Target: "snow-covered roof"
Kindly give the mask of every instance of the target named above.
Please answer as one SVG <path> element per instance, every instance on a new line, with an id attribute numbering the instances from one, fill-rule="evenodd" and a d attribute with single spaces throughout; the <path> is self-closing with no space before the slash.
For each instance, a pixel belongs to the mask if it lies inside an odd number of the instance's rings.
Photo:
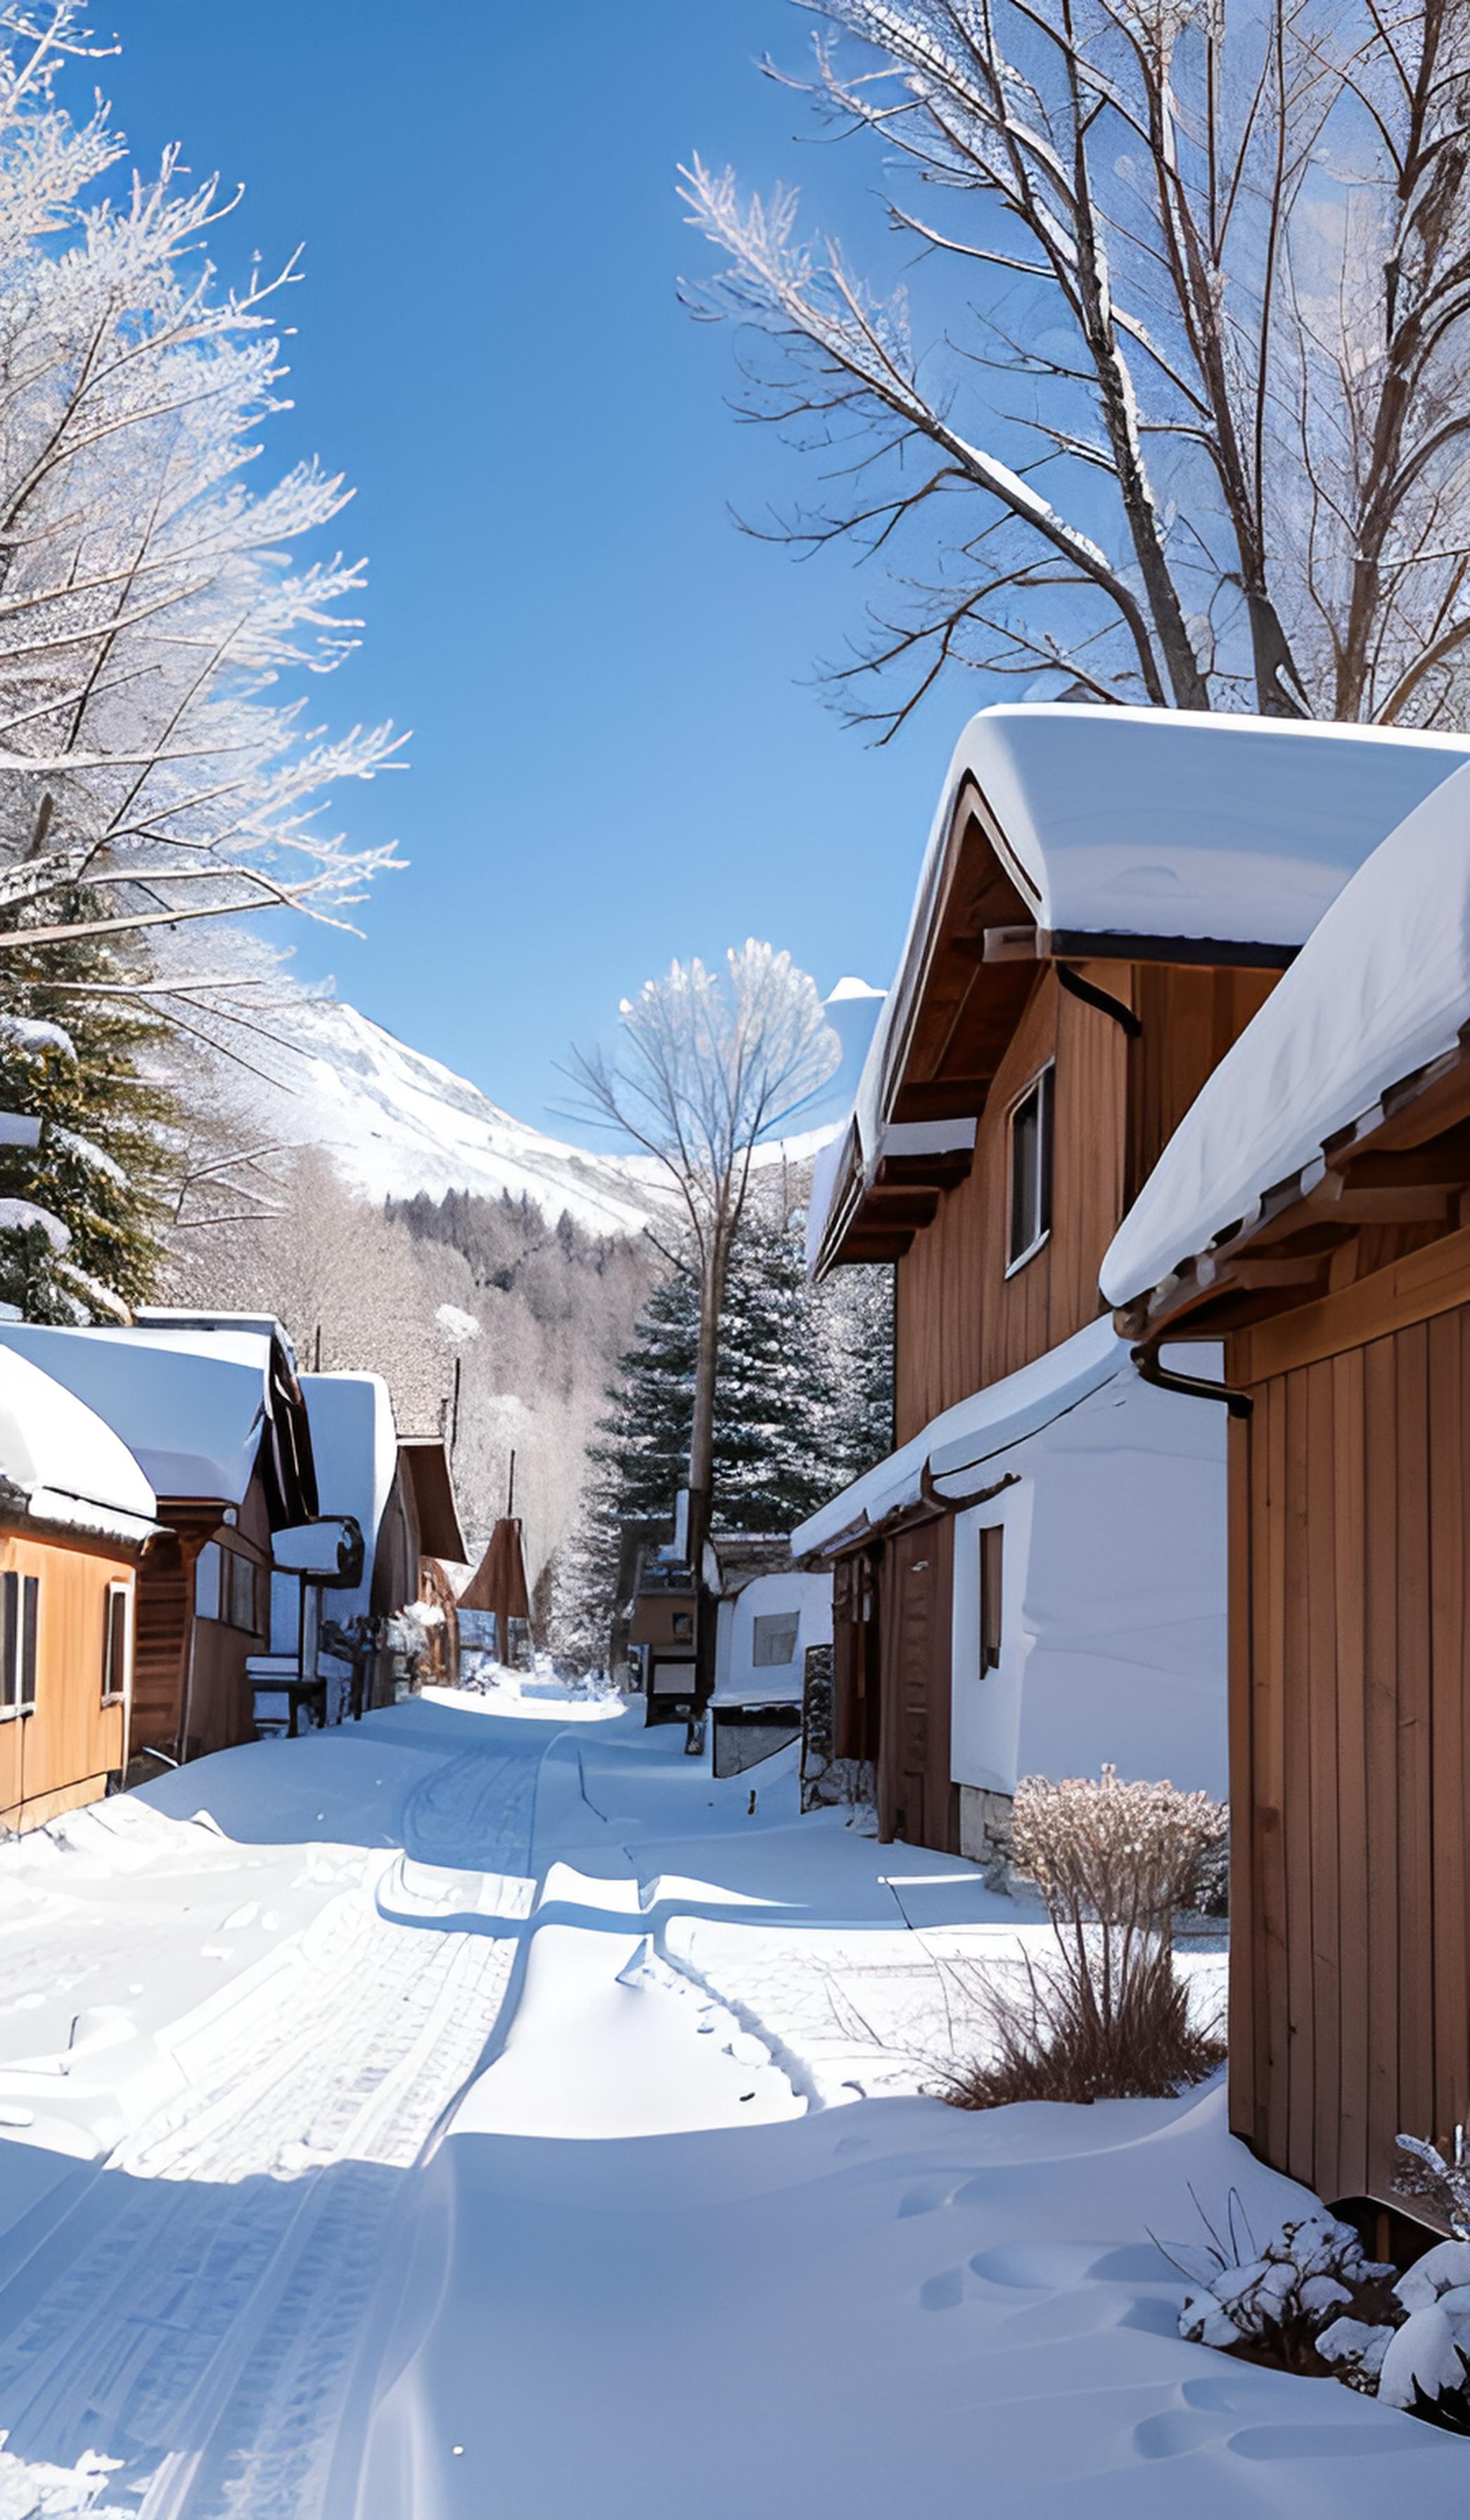
<path id="1" fill-rule="evenodd" d="M 139 1464 L 120 1438 L 103 1418 L 25 1356 L 0 1351 L 0 1480 L 26 1514 L 45 1524 L 120 1539 L 143 1539 L 156 1527 L 156 1497 Z"/>
<path id="2" fill-rule="evenodd" d="M 317 1373 L 300 1377 L 312 1437 L 320 1511 L 325 1515 L 350 1514 L 357 1520 L 366 1544 L 362 1594 L 337 1595 L 331 1615 L 342 1621 L 367 1608 L 378 1533 L 397 1465 L 397 1439 L 388 1384 L 374 1374 Z"/>
<path id="3" fill-rule="evenodd" d="M 1307 947 L 1208 1081 L 1169 1144 L 1105 1256 L 1100 1282 L 1110 1303 L 1127 1303 L 1203 1251 L 1222 1230 L 1248 1217 L 1260 1195 L 1318 1158 L 1324 1141 L 1368 1110 L 1386 1090 L 1453 1045 L 1470 1017 L 1470 772 L 1468 766 L 1444 783 L 1383 841 L 1331 905 Z"/>
<path id="4" fill-rule="evenodd" d="M 253 1472 L 267 1411 L 272 1339 L 258 1330 L 182 1332 L 140 1328 L 78 1329 L 0 1322 L 0 1345 L 34 1365 L 103 1418 L 132 1453 L 157 1497 L 215 1498 L 237 1505 L 244 1498 Z"/>
<path id="5" fill-rule="evenodd" d="M 955 1499 L 977 1483 L 968 1475 L 996 1455 L 1036 1434 L 1123 1370 L 1132 1372 L 1127 1344 L 1119 1338 L 1110 1320 L 1104 1317 L 1022 1369 L 966 1398 L 933 1419 L 922 1431 L 833 1499 L 791 1534 L 794 1556 L 820 1554 L 841 1539 L 877 1525 L 891 1515 L 921 1502 L 926 1471 L 933 1482 L 953 1481 Z"/>
<path id="6" fill-rule="evenodd" d="M 1470 760 L 1470 738 L 1226 714 L 1046 703 L 996 706 L 974 715 L 961 733 L 940 797 L 896 980 L 880 1014 L 856 1091 L 846 1150 L 834 1150 L 809 1200 L 808 1247 L 819 1253 L 845 1184 L 871 1182 L 881 1161 L 905 1030 L 922 981 L 956 804 L 967 782 L 978 788 L 988 810 L 996 849 L 1040 930 L 1059 936 L 1174 938 L 1287 950 L 1300 946 L 1363 858 L 1433 789 Z"/>

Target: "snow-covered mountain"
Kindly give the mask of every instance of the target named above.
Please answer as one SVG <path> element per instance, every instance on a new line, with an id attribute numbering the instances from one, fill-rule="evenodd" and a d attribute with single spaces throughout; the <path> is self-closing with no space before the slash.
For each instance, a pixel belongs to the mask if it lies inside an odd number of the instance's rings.
<path id="1" fill-rule="evenodd" d="M 530 1196 L 553 1221 L 566 1211 L 588 1232 L 637 1234 L 664 1197 L 656 1168 L 647 1159 L 596 1154 L 564 1143 L 516 1119 L 475 1085 L 341 1001 L 304 1001 L 271 1012 L 271 1075 L 247 1089 L 253 1121 L 282 1145 L 323 1148 L 347 1184 L 376 1200 L 459 1190 L 489 1196 Z M 839 983 L 828 1006 L 844 1045 L 843 1064 L 812 1109 L 813 1125 L 788 1144 L 787 1152 L 799 1160 L 825 1141 L 850 1099 L 882 996 L 851 980 Z"/>
<path id="2" fill-rule="evenodd" d="M 429 1056 L 410 1048 L 348 1004 L 314 1000 L 271 1015 L 280 1051 L 272 1062 L 279 1083 L 251 1090 L 258 1118 L 286 1145 L 318 1147 L 331 1155 L 344 1180 L 375 1199 L 461 1190 L 493 1197 L 529 1195 L 553 1219 L 568 1211 L 580 1226 L 599 1234 L 637 1233 L 652 1212 L 649 1187 L 623 1158 L 587 1153 L 518 1121 L 476 1086 Z"/>

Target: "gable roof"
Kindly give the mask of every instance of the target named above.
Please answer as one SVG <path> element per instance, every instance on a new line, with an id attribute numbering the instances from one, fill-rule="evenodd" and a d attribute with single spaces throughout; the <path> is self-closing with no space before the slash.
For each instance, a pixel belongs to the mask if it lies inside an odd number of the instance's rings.
<path id="1" fill-rule="evenodd" d="M 1176 1130 L 1115 1238 L 1100 1276 L 1107 1300 L 1121 1307 L 1159 1285 L 1226 1232 L 1248 1222 L 1263 1196 L 1322 1158 L 1322 1148 L 1415 1072 L 1454 1048 L 1470 1016 L 1470 767 L 1441 786 L 1374 851 L 1329 908 L 1307 947 L 1213 1074 Z"/>
<path id="2" fill-rule="evenodd" d="M 305 1406 L 279 1340 L 261 1329 L 72 1328 L 0 1322 L 0 1346 L 26 1359 L 94 1411 L 129 1449 L 158 1498 L 213 1500 L 239 1506 L 259 1464 L 272 1527 L 309 1518 L 318 1509 Z"/>
<path id="3" fill-rule="evenodd" d="M 830 1264 L 882 1165 L 899 1182 L 947 1157 L 961 1171 L 985 1090 L 913 1084 L 908 1073 L 931 1001 L 940 1008 L 946 1042 L 960 1023 L 1007 1039 L 1034 978 L 1035 958 L 1170 960 L 1286 966 L 1361 861 L 1426 796 L 1470 761 L 1470 738 L 1218 714 L 1050 704 L 1002 706 L 978 713 L 961 733 L 940 799 L 895 984 L 882 1012 L 850 1115 L 814 1182 L 808 1217 L 808 1257 L 814 1271 Z M 1008 957 L 1005 922 L 1025 922 L 1024 961 Z"/>

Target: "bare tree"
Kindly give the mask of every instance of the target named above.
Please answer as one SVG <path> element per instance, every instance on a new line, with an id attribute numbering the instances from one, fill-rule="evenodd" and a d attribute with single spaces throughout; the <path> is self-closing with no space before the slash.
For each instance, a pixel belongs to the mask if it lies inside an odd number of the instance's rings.
<path id="1" fill-rule="evenodd" d="M 1470 16 L 1450 0 L 1267 0 L 1256 10 L 1186 0 L 797 0 L 861 48 L 850 68 L 824 31 L 805 92 L 833 127 L 882 140 L 896 186 L 887 197 L 891 223 L 933 266 L 943 338 L 927 357 L 913 347 L 905 292 L 875 296 L 833 245 L 799 242 L 794 194 L 759 202 L 697 160 L 683 173 L 693 220 L 729 259 L 723 272 L 688 293 L 698 313 L 740 320 L 766 339 L 745 359 L 747 415 L 773 419 L 829 461 L 833 502 L 779 528 L 803 548 L 850 536 L 871 551 L 928 531 L 924 577 L 906 576 L 902 602 L 874 614 L 868 647 L 838 675 L 853 714 L 893 732 L 950 661 L 1024 680 L 1035 693 L 1435 725 L 1455 714 L 1470 625 Z M 988 449 L 997 428 L 1023 455 L 1011 465 Z M 1020 407 L 995 409 L 997 374 Z"/>
<path id="2" fill-rule="evenodd" d="M 124 154 L 101 105 L 80 127 L 62 110 L 57 83 L 68 57 L 91 53 L 74 0 L 55 0 L 38 11 L 0 10 L 0 980 L 24 993 L 23 960 L 42 946 L 285 905 L 336 920 L 392 856 L 389 847 L 355 848 L 319 820 L 334 788 L 390 765 L 397 746 L 386 728 L 332 737 L 304 722 L 289 683 L 330 670 L 352 650 L 357 623 L 342 608 L 361 585 L 361 565 L 339 558 L 293 566 L 288 547 L 335 519 L 349 494 L 312 461 L 252 495 L 244 481 L 261 425 L 284 406 L 274 306 L 298 268 L 222 287 L 209 256 L 232 203 L 212 180 L 181 189 L 177 152 L 114 202 L 96 189 Z"/>
<path id="3" fill-rule="evenodd" d="M 732 1247 L 749 1196 L 754 1150 L 794 1119 L 839 1064 L 841 1049 L 812 979 L 769 946 L 752 940 L 727 955 L 724 972 L 712 972 L 696 960 L 644 986 L 620 1007 L 620 1037 L 617 1051 L 573 1052 L 573 1071 L 593 1113 L 655 1158 L 676 1192 L 699 1287 L 700 1306 L 688 1492 L 688 1553 L 700 1591 L 698 1696 L 707 1697 L 712 1672 L 712 1633 L 701 1573 L 712 1509 L 713 1427 L 720 1325 Z"/>

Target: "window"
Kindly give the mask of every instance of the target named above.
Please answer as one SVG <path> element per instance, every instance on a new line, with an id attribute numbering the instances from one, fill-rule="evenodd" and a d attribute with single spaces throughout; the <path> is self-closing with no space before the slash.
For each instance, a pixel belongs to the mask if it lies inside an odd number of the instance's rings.
<path id="1" fill-rule="evenodd" d="M 30 1714 L 35 1708 L 39 1578 L 7 1571 L 0 1589 L 0 1718 Z"/>
<path id="2" fill-rule="evenodd" d="M 1013 1106 L 1010 1116 L 1010 1224 L 1008 1269 L 1015 1269 L 1027 1261 L 1045 1239 L 1051 1227 L 1051 1153 L 1054 1067 L 1047 1066 Z"/>
<path id="3" fill-rule="evenodd" d="M 120 1702 L 126 1698 L 129 1672 L 130 1623 L 130 1589 L 125 1583 L 109 1583 L 104 1598 L 104 1622 L 102 1698 L 105 1705 Z"/>
<path id="4" fill-rule="evenodd" d="M 197 1617 L 216 1619 L 220 1616 L 220 1573 L 222 1552 L 217 1543 L 209 1542 L 200 1552 L 196 1562 L 195 1583 L 195 1605 Z"/>
<path id="5" fill-rule="evenodd" d="M 1003 1549 L 1004 1530 L 1002 1525 L 981 1527 L 979 1534 L 980 1561 L 980 1669 L 984 1672 L 997 1668 L 1000 1660 L 1002 1626 Z"/>
<path id="6" fill-rule="evenodd" d="M 196 1614 L 253 1635 L 261 1633 L 263 1625 L 259 1615 L 257 1580 L 259 1571 L 253 1560 L 238 1551 L 209 1542 L 200 1553 L 196 1569 Z"/>
<path id="7" fill-rule="evenodd" d="M 227 1626 L 254 1634 L 258 1628 L 256 1605 L 256 1568 L 253 1561 L 237 1551 L 223 1551 L 222 1555 L 220 1593 L 220 1618 Z"/>
<path id="8" fill-rule="evenodd" d="M 752 1666 L 759 1668 L 788 1664 L 795 1659 L 799 1626 L 799 1613 L 794 1611 L 754 1616 Z"/>

